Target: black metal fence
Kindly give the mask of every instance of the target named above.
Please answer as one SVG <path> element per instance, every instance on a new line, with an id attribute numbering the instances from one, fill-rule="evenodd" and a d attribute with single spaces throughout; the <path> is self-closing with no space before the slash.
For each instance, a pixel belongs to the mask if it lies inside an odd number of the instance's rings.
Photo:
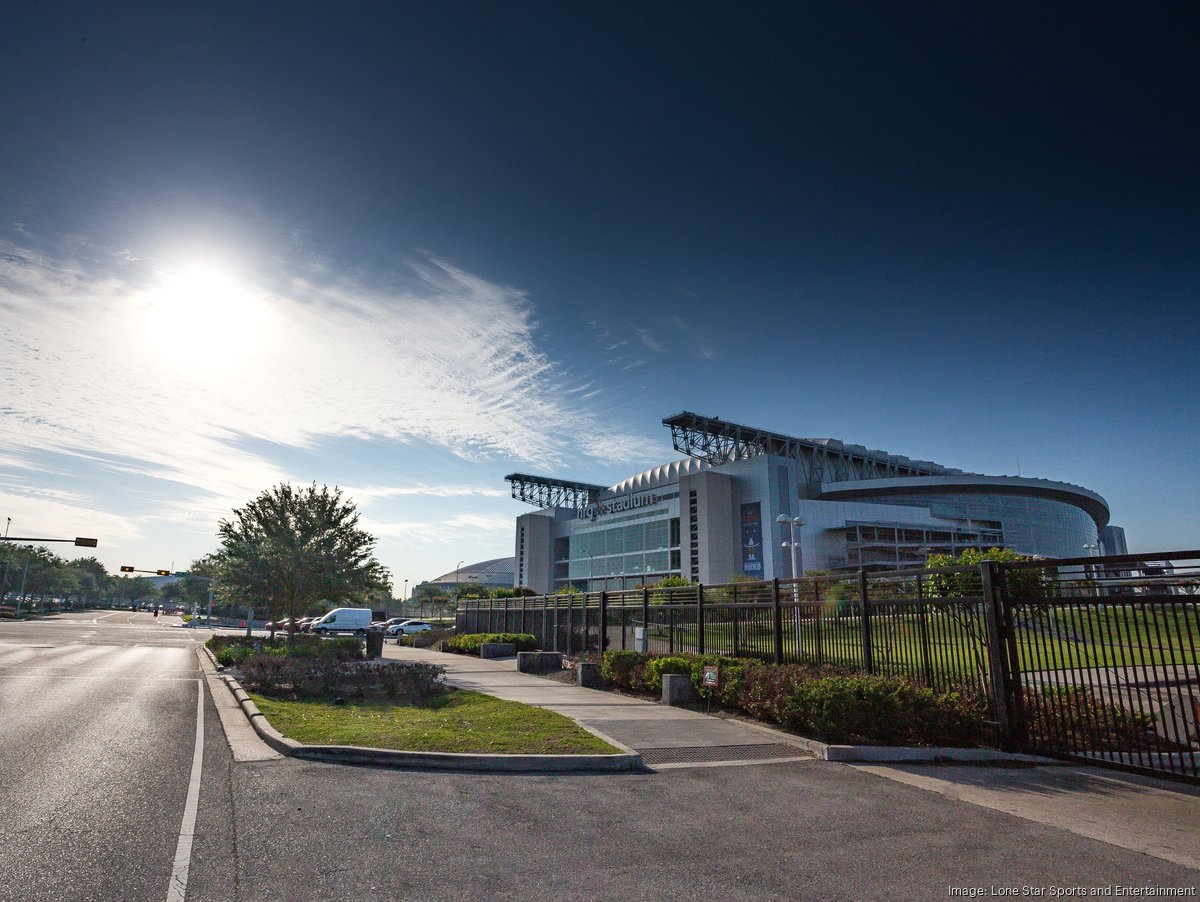
<path id="1" fill-rule="evenodd" d="M 542 648 L 572 654 L 622 649 L 660 654 L 695 653 L 758 659 L 777 664 L 834 665 L 868 673 L 903 676 L 940 691 L 957 691 L 979 699 L 1005 747 L 1200 781 L 1200 551 L 1133 556 L 1052 560 L 879 573 L 595 593 L 462 601 L 457 614 L 457 632 L 518 632 L 535 634 Z"/>

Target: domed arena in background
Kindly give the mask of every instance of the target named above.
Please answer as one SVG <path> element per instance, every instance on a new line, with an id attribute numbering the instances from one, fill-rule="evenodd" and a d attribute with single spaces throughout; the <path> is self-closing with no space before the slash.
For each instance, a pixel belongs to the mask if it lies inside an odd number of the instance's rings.
<path id="1" fill-rule="evenodd" d="M 462 565 L 457 569 L 422 583 L 453 593 L 458 585 L 472 583 L 491 588 L 514 588 L 515 558 L 511 556 Z"/>

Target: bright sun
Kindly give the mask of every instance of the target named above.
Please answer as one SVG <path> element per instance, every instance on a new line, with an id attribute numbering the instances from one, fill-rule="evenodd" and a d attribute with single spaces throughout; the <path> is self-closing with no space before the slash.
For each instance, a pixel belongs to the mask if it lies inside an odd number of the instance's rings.
<path id="1" fill-rule="evenodd" d="M 219 268 L 205 265 L 187 265 L 164 272 L 158 285 L 149 293 L 142 320 L 144 333 L 166 357 L 189 366 L 201 361 L 228 363 L 247 356 L 262 341 L 266 308 L 264 300 L 243 283 Z"/>

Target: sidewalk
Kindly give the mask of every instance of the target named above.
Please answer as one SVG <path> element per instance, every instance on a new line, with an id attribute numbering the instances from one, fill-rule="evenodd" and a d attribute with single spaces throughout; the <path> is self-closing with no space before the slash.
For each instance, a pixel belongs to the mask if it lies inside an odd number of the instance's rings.
<path id="1" fill-rule="evenodd" d="M 674 765 L 725 764 L 813 758 L 810 752 L 784 733 L 604 691 L 586 689 L 539 676 L 517 672 L 515 658 L 488 660 L 390 644 L 384 646 L 385 659 L 432 662 L 446 668 L 446 681 L 457 687 L 552 710 L 571 718 L 592 731 L 642 753 L 646 764 L 657 769 Z"/>

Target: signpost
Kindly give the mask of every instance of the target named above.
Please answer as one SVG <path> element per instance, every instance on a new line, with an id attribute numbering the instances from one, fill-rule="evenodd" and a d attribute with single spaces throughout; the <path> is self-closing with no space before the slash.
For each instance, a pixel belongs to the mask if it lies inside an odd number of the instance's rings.
<path id="1" fill-rule="evenodd" d="M 708 711 L 711 711 L 711 701 L 713 690 L 719 688 L 720 680 L 720 669 L 718 665 L 704 665 L 701 683 L 705 690 Z"/>

